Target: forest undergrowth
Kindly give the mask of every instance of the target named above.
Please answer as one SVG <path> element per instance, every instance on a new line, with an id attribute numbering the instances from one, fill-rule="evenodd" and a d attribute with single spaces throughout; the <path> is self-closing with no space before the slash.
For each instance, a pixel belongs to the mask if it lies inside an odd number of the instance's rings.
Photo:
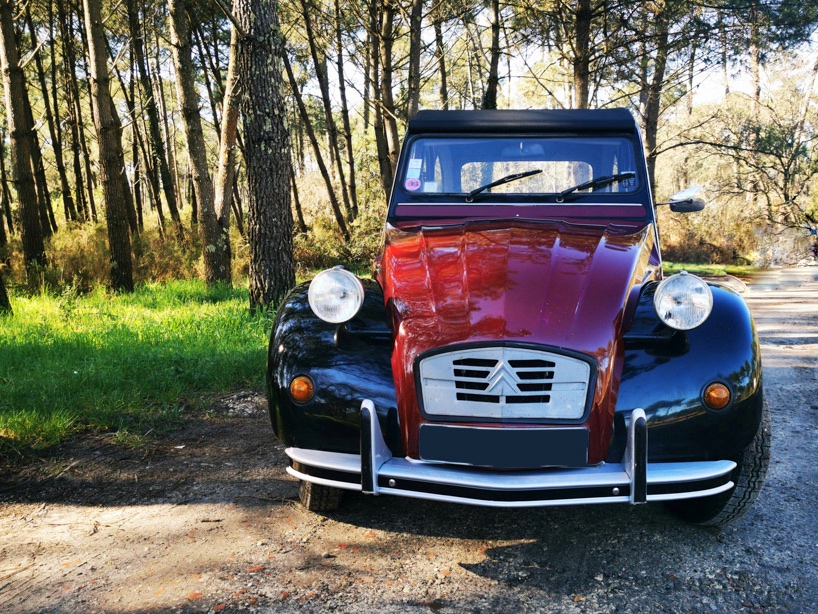
<path id="1" fill-rule="evenodd" d="M 206 287 L 202 281 L 176 281 L 142 283 L 133 294 L 113 294 L 100 285 L 83 295 L 70 287 L 59 293 L 45 291 L 36 296 L 12 295 L 14 316 L 3 316 L 0 327 L 0 459 L 11 460 L 50 446 L 84 429 L 107 431 L 124 443 L 137 443 L 145 436 L 175 427 L 185 412 L 203 409 L 203 401 L 217 393 L 243 387 L 262 387 L 270 316 L 250 316 L 246 287 Z"/>

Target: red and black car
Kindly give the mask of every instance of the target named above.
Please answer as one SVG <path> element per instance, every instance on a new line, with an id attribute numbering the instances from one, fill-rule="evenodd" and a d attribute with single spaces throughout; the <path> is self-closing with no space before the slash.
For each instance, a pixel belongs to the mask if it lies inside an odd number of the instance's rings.
<path id="1" fill-rule="evenodd" d="M 398 165 L 379 256 L 371 279 L 361 279 L 341 268 L 324 271 L 291 292 L 277 313 L 269 350 L 268 383 L 272 425 L 290 460 L 289 472 L 302 481 L 301 500 L 309 509 L 324 510 L 338 506 L 343 490 L 503 507 L 664 501 L 688 521 L 720 525 L 745 513 L 760 491 L 769 459 L 770 429 L 762 391 L 760 350 L 753 322 L 743 298 L 730 288 L 686 273 L 663 276 L 655 212 L 640 133 L 628 110 L 616 110 L 420 111 L 410 123 Z M 677 212 L 699 211 L 705 203 L 687 190 L 668 203 Z"/>

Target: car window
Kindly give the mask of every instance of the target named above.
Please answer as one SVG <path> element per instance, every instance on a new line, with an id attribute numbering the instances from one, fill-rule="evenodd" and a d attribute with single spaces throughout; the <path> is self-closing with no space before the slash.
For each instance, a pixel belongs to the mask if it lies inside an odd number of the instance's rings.
<path id="1" fill-rule="evenodd" d="M 554 194 L 591 180 L 636 170 L 633 143 L 627 139 L 616 137 L 460 137 L 456 138 L 424 137 L 413 140 L 403 167 L 399 184 L 407 193 L 428 194 L 466 194 L 489 184 L 511 176 L 536 171 L 540 172 L 485 189 L 485 194 Z M 596 192 L 632 192 L 639 186 L 636 177 L 594 188 Z"/>

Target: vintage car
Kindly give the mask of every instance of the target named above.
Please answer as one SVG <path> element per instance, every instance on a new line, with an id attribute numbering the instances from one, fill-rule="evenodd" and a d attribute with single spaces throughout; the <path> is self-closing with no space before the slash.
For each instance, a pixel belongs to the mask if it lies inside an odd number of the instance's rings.
<path id="1" fill-rule="evenodd" d="M 719 525 L 743 515 L 759 494 L 769 461 L 770 425 L 763 399 L 759 345 L 752 318 L 742 297 L 729 287 L 688 274 L 663 275 L 655 212 L 640 133 L 632 115 L 625 109 L 604 110 L 421 111 L 410 121 L 397 168 L 380 251 L 371 279 L 363 279 L 340 267 L 324 271 L 291 291 L 278 310 L 269 348 L 268 389 L 273 430 L 286 447 L 290 474 L 301 480 L 300 500 L 309 510 L 324 511 L 338 507 L 343 490 L 499 507 L 664 502 L 690 522 Z M 689 190 L 664 203 L 678 213 L 702 210 L 705 202 Z"/>

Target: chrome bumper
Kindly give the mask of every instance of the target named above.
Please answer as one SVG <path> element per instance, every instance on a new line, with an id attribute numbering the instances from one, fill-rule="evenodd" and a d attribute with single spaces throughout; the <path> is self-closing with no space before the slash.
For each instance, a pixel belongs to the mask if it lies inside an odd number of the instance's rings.
<path id="1" fill-rule="evenodd" d="M 295 448 L 285 449 L 292 465 L 286 469 L 290 475 L 308 482 L 375 495 L 386 494 L 441 501 L 496 507 L 532 507 L 600 503 L 639 503 L 710 496 L 729 490 L 734 485 L 730 478 L 736 463 L 727 460 L 717 461 L 662 463 L 647 464 L 647 431 L 644 411 L 638 408 L 632 412 L 628 428 L 628 444 L 621 464 L 608 464 L 576 469 L 548 469 L 517 471 L 494 471 L 483 469 L 430 463 L 392 456 L 384 441 L 373 404 L 367 400 L 361 404 L 361 455 Z"/>

